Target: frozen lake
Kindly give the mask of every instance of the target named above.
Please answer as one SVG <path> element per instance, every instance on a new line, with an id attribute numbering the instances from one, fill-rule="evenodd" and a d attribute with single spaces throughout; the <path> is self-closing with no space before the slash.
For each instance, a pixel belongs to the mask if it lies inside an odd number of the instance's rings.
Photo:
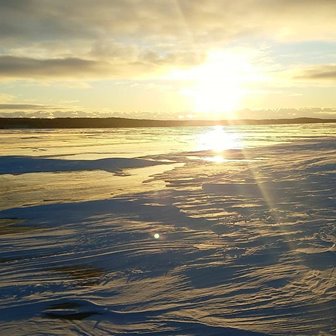
<path id="1" fill-rule="evenodd" d="M 0 130 L 0 335 L 6 335 L 296 335 L 332 336 L 336 334 L 336 126 L 331 124 L 307 125 L 116 129 L 52 130 Z"/>

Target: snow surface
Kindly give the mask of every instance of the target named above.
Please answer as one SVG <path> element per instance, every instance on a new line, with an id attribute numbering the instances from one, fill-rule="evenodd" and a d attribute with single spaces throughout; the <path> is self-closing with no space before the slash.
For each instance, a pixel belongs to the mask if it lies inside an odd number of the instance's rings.
<path id="1" fill-rule="evenodd" d="M 5 146 L 0 155 L 0 335 L 290 335 L 336 335 L 336 156 L 335 127 L 331 125 L 267 126 L 214 129 L 209 128 L 151 129 L 108 131 L 95 130 L 75 131 L 1 131 L 0 138 Z M 214 139 L 227 144 L 220 152 L 213 152 L 212 134 L 236 134 L 239 139 L 229 143 L 227 135 Z"/>

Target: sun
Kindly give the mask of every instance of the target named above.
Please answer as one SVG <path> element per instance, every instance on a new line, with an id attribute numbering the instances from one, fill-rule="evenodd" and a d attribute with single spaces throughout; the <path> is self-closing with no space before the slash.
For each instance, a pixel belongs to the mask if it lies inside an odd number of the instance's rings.
<path id="1" fill-rule="evenodd" d="M 234 118 L 234 111 L 242 107 L 241 104 L 244 98 L 248 93 L 248 84 L 258 79 L 258 74 L 257 69 L 252 63 L 249 56 L 242 52 L 224 51 L 218 51 L 209 53 L 205 63 L 190 70 L 187 76 L 192 84 L 184 88 L 182 93 L 189 98 L 194 112 L 201 113 L 211 117 L 217 116 L 229 118 Z"/>

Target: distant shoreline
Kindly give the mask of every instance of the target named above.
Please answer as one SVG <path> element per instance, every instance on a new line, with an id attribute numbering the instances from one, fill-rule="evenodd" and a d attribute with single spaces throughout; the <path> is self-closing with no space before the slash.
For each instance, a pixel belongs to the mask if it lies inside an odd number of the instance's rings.
<path id="1" fill-rule="evenodd" d="M 180 127 L 203 126 L 226 125 L 272 125 L 295 124 L 331 123 L 336 123 L 336 119 L 325 119 L 301 117 L 303 118 L 283 119 L 259 119 L 223 120 L 162 120 L 140 119 L 116 118 L 56 118 L 52 119 L 42 118 L 0 118 L 0 129 L 45 129 L 98 128 L 128 128 L 151 127 Z"/>

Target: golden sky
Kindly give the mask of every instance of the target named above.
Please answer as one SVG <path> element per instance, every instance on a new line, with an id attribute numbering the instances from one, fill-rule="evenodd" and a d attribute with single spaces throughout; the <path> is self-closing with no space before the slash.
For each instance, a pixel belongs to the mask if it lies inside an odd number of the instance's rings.
<path id="1" fill-rule="evenodd" d="M 189 118 L 199 119 L 218 118 L 282 118 L 302 116 L 336 118 L 336 0 L 330 0 L 159 0 L 9 0 L 0 0 L 0 116 L 109 116 L 164 119 Z"/>

